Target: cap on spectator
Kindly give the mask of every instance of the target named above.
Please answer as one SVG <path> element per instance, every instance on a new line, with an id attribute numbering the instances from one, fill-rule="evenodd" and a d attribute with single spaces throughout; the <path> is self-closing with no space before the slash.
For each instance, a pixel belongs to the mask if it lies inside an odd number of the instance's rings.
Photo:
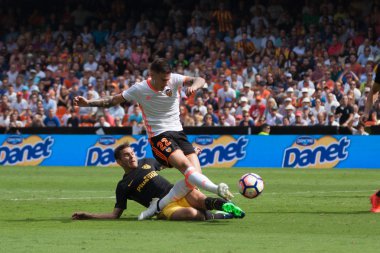
<path id="1" fill-rule="evenodd" d="M 370 92 L 370 87 L 365 87 L 364 91 L 366 92 Z"/>
<path id="2" fill-rule="evenodd" d="M 292 92 L 294 92 L 294 89 L 291 87 L 289 87 L 286 91 L 287 93 Z"/>
<path id="3" fill-rule="evenodd" d="M 285 110 L 294 110 L 294 107 L 291 105 L 287 105 L 285 108 Z"/>
<path id="4" fill-rule="evenodd" d="M 30 73 L 36 73 L 38 72 L 34 69 L 32 69 L 31 68 Z"/>
<path id="5" fill-rule="evenodd" d="M 267 83 L 263 80 L 264 81 L 261 81 L 257 84 L 261 86 L 265 86 L 266 84 Z"/>
<path id="6" fill-rule="evenodd" d="M 303 105 L 303 110 L 308 110 L 309 108 L 309 106 L 305 105 L 304 107 Z"/>
<path id="7" fill-rule="evenodd" d="M 302 88 L 301 92 L 302 91 L 303 92 L 301 93 L 308 92 L 308 88 Z"/>
<path id="8" fill-rule="evenodd" d="M 245 84 L 244 82 L 244 87 L 248 87 L 251 88 L 251 83 L 247 82 Z"/>
<path id="9" fill-rule="evenodd" d="M 31 92 L 39 92 L 39 88 L 36 86 L 34 86 L 31 88 Z"/>
<path id="10" fill-rule="evenodd" d="M 310 99 L 307 97 L 303 99 L 302 102 L 303 103 L 310 103 Z"/>
<path id="11" fill-rule="evenodd" d="M 234 117 L 238 120 L 242 120 L 242 116 L 243 115 L 239 114 Z"/>
<path id="12" fill-rule="evenodd" d="M 208 84 L 206 82 L 202 88 L 204 89 L 208 89 Z"/>
<path id="13" fill-rule="evenodd" d="M 45 69 L 52 72 L 54 72 L 54 69 L 50 66 L 49 66 Z"/>
<path id="14" fill-rule="evenodd" d="M 292 74 L 288 72 L 284 75 L 288 78 L 291 78 L 292 76 Z"/>
<path id="15" fill-rule="evenodd" d="M 22 96 L 23 95 L 22 92 L 17 92 L 17 96 Z"/>
<path id="16" fill-rule="evenodd" d="M 241 97 L 240 102 L 248 102 L 248 101 L 247 97 L 243 97 L 245 96 Z"/>
<path id="17" fill-rule="evenodd" d="M 90 67 L 86 67 L 85 69 L 84 67 L 84 71 L 91 71 L 91 68 Z"/>
<path id="18" fill-rule="evenodd" d="M 328 116 L 334 116 L 334 113 L 330 112 L 329 114 L 328 112 Z"/>
<path id="19" fill-rule="evenodd" d="M 28 91 L 29 89 L 29 87 L 25 85 L 22 87 L 22 91 Z"/>
<path id="20" fill-rule="evenodd" d="M 232 102 L 232 99 L 230 97 L 226 97 L 225 100 L 225 102 Z"/>
<path id="21" fill-rule="evenodd" d="M 367 62 L 374 62 L 374 59 L 371 55 L 369 58 L 368 56 Z"/>
<path id="22" fill-rule="evenodd" d="M 256 99 L 257 100 L 261 101 L 262 99 L 262 97 L 261 96 L 257 96 Z"/>
<path id="23" fill-rule="evenodd" d="M 300 111 L 296 111 L 295 116 L 302 116 L 302 112 Z"/>
<path id="24" fill-rule="evenodd" d="M 288 97 L 283 101 L 287 102 L 291 102 L 292 100 L 292 99 Z"/>

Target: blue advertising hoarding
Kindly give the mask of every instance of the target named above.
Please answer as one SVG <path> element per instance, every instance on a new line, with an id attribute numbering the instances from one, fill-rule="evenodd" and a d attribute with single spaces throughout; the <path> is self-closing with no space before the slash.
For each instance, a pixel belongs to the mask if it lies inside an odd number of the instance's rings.
<path id="1" fill-rule="evenodd" d="M 380 159 L 377 159 L 380 136 L 351 136 L 335 135 L 319 136 L 315 135 L 311 136 L 282 135 L 270 136 L 245 135 L 188 135 L 189 141 L 203 149 L 199 157 L 202 167 L 225 167 L 282 168 L 288 167 L 297 168 L 380 168 Z M 0 135 L 0 165 L 43 166 L 117 166 L 113 157 L 113 148 L 126 141 L 130 142 L 135 151 L 138 158 L 153 157 L 147 137 L 139 135 L 131 136 L 114 135 L 110 136 L 87 135 Z"/>

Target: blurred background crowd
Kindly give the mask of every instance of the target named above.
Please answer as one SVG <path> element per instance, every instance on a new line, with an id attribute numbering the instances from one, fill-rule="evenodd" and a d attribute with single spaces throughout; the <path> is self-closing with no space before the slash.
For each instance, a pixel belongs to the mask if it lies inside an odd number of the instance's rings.
<path id="1" fill-rule="evenodd" d="M 141 127 L 143 119 L 139 106 L 129 102 L 110 108 L 74 108 L 72 101 L 75 96 L 82 95 L 89 99 L 113 95 L 149 77 L 148 68 L 151 61 L 157 57 L 166 58 L 176 73 L 204 78 L 207 84 L 192 97 L 181 94 L 180 117 L 184 126 L 258 126 L 319 125 L 348 126 L 361 133 L 366 126 L 379 124 L 380 108 L 379 100 L 375 102 L 368 122 L 364 125 L 358 121 L 374 79 L 374 71 L 380 59 L 380 1 L 312 1 L 283 1 L 277 0 L 259 1 L 222 1 L 206 0 L 178 2 L 173 0 L 153 1 L 102 0 L 56 1 L 52 4 L 41 1 L 1 1 L 0 16 L 0 127 L 35 127 L 128 126 Z"/>

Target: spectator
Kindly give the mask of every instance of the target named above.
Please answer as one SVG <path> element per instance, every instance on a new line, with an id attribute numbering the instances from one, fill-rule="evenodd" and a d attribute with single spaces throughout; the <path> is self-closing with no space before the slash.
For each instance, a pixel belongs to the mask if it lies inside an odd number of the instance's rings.
<path id="1" fill-rule="evenodd" d="M 363 123 L 359 123 L 356 129 L 355 128 L 351 128 L 351 129 L 353 133 L 353 135 L 359 135 L 366 136 L 370 135 L 365 131 L 365 125 Z"/>
<path id="2" fill-rule="evenodd" d="M 328 113 L 328 115 L 326 123 L 327 126 L 338 126 L 340 125 L 339 122 L 336 121 L 336 118 L 334 113 Z"/>
<path id="3" fill-rule="evenodd" d="M 100 115 L 102 116 L 99 116 L 98 120 L 94 125 L 94 127 L 108 127 L 112 126 L 106 121 L 106 119 L 104 115 Z"/>
<path id="4" fill-rule="evenodd" d="M 67 122 L 66 126 L 71 127 L 75 127 L 73 128 L 79 127 L 80 121 L 80 119 L 77 114 L 75 110 L 76 109 L 71 108 L 70 111 L 70 116 L 67 120 Z"/>
<path id="5" fill-rule="evenodd" d="M 218 101 L 218 106 L 219 108 L 223 108 L 226 101 L 226 100 L 229 101 L 234 102 L 236 97 L 236 93 L 235 90 L 230 87 L 230 84 L 228 80 L 223 80 L 223 88 L 219 89 L 217 93 Z"/>
<path id="6" fill-rule="evenodd" d="M 275 105 L 274 105 L 270 108 L 269 112 L 266 117 L 266 123 L 271 126 L 277 126 L 282 125 L 283 120 L 283 116 L 279 113 L 278 112 L 278 107 Z"/>
<path id="7" fill-rule="evenodd" d="M 140 108 L 136 103 L 133 107 L 133 113 L 129 116 L 128 121 L 129 125 L 132 126 L 132 121 L 134 121 L 138 124 L 142 123 L 143 120 L 142 113 Z"/>
<path id="8" fill-rule="evenodd" d="M 353 116 L 354 110 L 352 106 L 350 104 L 349 106 L 348 96 L 346 95 L 344 95 L 341 101 L 340 105 L 336 110 L 335 114 L 339 117 L 339 125 L 342 126 L 348 126 L 348 123 L 353 120 Z"/>
<path id="9" fill-rule="evenodd" d="M 265 136 L 270 135 L 270 131 L 271 129 L 270 125 L 269 125 L 265 123 L 263 124 L 262 124 L 260 128 L 261 130 L 258 135 L 262 135 Z"/>
<path id="10" fill-rule="evenodd" d="M 254 121 L 250 116 L 248 112 L 249 111 L 243 111 L 242 118 L 242 119 L 239 124 L 239 126 L 255 126 L 255 122 Z"/>
<path id="11" fill-rule="evenodd" d="M 204 116 L 205 116 L 207 112 L 207 109 L 203 102 L 203 99 L 200 97 L 199 96 L 196 100 L 195 104 L 191 109 L 191 114 L 194 115 L 194 112 L 197 111 L 201 113 L 203 117 Z"/>
<path id="12" fill-rule="evenodd" d="M 55 115 L 55 113 L 54 109 L 50 108 L 49 110 L 48 108 L 48 113 L 46 117 L 43 121 L 44 125 L 47 127 L 60 127 L 60 122 L 59 118 Z"/>
<path id="13" fill-rule="evenodd" d="M 208 126 L 206 127 L 214 126 L 218 126 L 215 122 L 214 124 L 213 118 L 211 114 L 207 113 L 204 117 L 204 122 L 202 126 Z"/>
<path id="14" fill-rule="evenodd" d="M 23 96 L 22 92 L 17 92 L 16 101 L 13 102 L 10 107 L 13 110 L 17 110 L 18 114 L 25 112 L 25 110 L 29 107 L 27 101 L 23 98 L 22 94 Z"/>

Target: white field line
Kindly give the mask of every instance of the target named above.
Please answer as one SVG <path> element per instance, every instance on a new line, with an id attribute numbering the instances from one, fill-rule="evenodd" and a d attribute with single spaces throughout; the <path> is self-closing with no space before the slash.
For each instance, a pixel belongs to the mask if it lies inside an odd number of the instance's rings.
<path id="1" fill-rule="evenodd" d="M 0 197 L 0 200 L 17 201 L 43 201 L 43 200 L 47 201 L 52 200 L 50 201 L 61 200 L 82 200 L 103 199 L 115 199 L 115 196 L 108 197 L 104 197 L 95 196 L 91 197 L 57 197 L 35 198 L 21 198 L 1 199 Z M 265 193 L 265 195 L 297 195 L 314 194 L 321 195 L 325 194 L 342 193 L 371 193 L 375 191 L 376 190 L 360 190 L 356 191 L 311 191 L 291 192 L 287 193 L 281 192 L 273 192 Z M 238 195 L 240 193 L 236 192 L 235 191 L 234 195 Z M 205 195 L 209 195 L 211 194 L 207 194 Z"/>
<path id="2" fill-rule="evenodd" d="M 112 197 L 56 197 L 38 198 L 22 198 L 4 199 L 0 199 L 1 200 L 19 201 L 35 201 L 48 200 L 46 201 L 53 200 L 84 200 L 101 199 L 115 199 L 115 196 L 110 196 Z"/>

